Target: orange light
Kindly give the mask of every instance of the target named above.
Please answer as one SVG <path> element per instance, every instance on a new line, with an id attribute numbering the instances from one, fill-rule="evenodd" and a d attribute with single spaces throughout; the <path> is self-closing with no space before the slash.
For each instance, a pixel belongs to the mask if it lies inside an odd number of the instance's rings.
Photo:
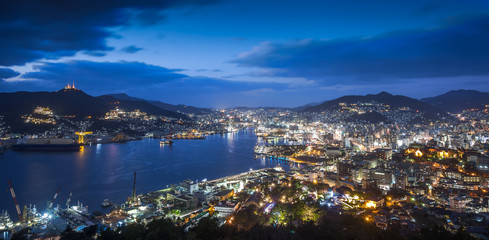
<path id="1" fill-rule="evenodd" d="M 366 203 L 366 207 L 369 208 L 376 208 L 376 203 L 373 201 L 369 201 Z"/>

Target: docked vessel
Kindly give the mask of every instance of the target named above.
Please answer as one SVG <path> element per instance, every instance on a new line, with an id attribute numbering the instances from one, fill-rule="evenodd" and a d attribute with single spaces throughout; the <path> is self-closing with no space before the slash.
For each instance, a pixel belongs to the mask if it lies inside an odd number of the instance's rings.
<path id="1" fill-rule="evenodd" d="M 179 135 L 174 135 L 173 134 L 172 139 L 179 140 L 205 140 L 206 138 L 206 136 L 204 135 L 195 135 L 193 134 L 183 135 L 177 134 Z"/>
<path id="2" fill-rule="evenodd" d="M 160 145 L 172 145 L 173 144 L 173 140 L 171 139 L 167 140 L 162 140 L 160 141 Z"/>
<path id="3" fill-rule="evenodd" d="M 101 204 L 101 207 L 106 208 L 108 208 L 114 206 L 114 202 L 113 204 L 110 200 L 109 202 L 109 199 L 105 199 Z"/>
<path id="4" fill-rule="evenodd" d="M 9 214 L 5 211 L 2 211 L 0 214 L 0 231 L 1 231 L 13 228 L 14 227 L 14 223 L 13 222 L 10 218 Z"/>
<path id="5" fill-rule="evenodd" d="M 54 138 L 50 139 L 44 138 L 38 138 L 36 139 L 27 139 L 23 140 L 12 146 L 12 150 L 17 151 L 79 151 L 81 146 L 80 144 L 75 143 L 72 139 L 60 138 Z"/>

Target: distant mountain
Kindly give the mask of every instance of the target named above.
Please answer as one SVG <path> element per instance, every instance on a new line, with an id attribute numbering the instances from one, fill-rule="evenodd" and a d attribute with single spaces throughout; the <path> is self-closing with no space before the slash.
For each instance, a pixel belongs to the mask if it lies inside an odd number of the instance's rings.
<path id="1" fill-rule="evenodd" d="M 107 96 L 111 96 L 112 97 L 120 100 L 124 100 L 141 101 L 145 101 L 144 99 L 133 97 L 128 95 L 124 93 L 118 93 L 116 94 L 110 94 L 102 95 L 101 97 Z"/>
<path id="2" fill-rule="evenodd" d="M 292 111 L 296 111 L 299 112 L 304 110 L 310 107 L 316 106 L 325 102 L 327 101 L 322 101 L 324 102 L 315 102 L 309 103 L 305 105 L 300 106 L 293 108 L 291 108 Z"/>
<path id="3" fill-rule="evenodd" d="M 459 113 L 466 109 L 482 108 L 485 105 L 489 105 L 489 92 L 482 92 L 474 90 L 464 90 L 454 90 L 438 96 L 420 99 L 422 101 L 440 109 L 453 113 Z"/>
<path id="4" fill-rule="evenodd" d="M 393 95 L 386 92 L 382 92 L 374 95 L 373 94 L 365 95 L 353 95 L 345 96 L 332 100 L 324 102 L 318 105 L 307 107 L 301 111 L 306 112 L 319 112 L 340 110 L 345 106 L 352 106 L 352 104 L 365 103 L 378 103 L 388 105 L 390 109 L 409 109 L 412 111 L 417 111 L 423 114 L 425 118 L 432 119 L 438 119 L 448 115 L 443 111 L 419 100 L 399 95 Z M 363 118 L 368 117 L 372 117 L 376 120 L 383 120 L 378 114 L 369 114 L 364 116 L 358 116 Z M 368 109 L 368 106 L 364 107 Z"/>
<path id="5" fill-rule="evenodd" d="M 187 106 L 182 104 L 175 105 L 166 103 L 160 101 L 148 100 L 143 99 L 130 96 L 124 93 L 119 93 L 117 94 L 112 94 L 102 95 L 105 96 L 109 96 L 113 97 L 117 99 L 123 100 L 144 101 L 149 103 L 159 108 L 171 111 L 179 112 L 187 114 L 202 114 L 209 113 L 211 110 L 204 108 L 199 108 L 191 106 Z"/>
<path id="6" fill-rule="evenodd" d="M 26 92 L 0 93 L 0 115 L 4 115 L 4 121 L 11 126 L 13 131 L 21 129 L 24 124 L 22 118 L 23 114 L 31 114 L 37 106 L 48 107 L 52 109 L 56 115 L 72 115 L 76 118 L 83 118 L 88 116 L 97 117 L 102 117 L 107 112 L 118 107 L 125 110 L 130 111 L 138 109 L 149 114 L 182 119 L 190 119 L 186 115 L 172 111 L 162 109 L 144 101 L 127 100 L 119 99 L 109 96 L 94 97 L 89 95 L 78 89 L 63 89 L 55 92 Z"/>
<path id="7" fill-rule="evenodd" d="M 267 111 L 275 111 L 286 110 L 290 108 L 278 107 L 256 107 L 242 106 L 238 106 L 236 107 L 231 107 L 227 109 L 247 110 L 257 110 L 261 109 Z"/>

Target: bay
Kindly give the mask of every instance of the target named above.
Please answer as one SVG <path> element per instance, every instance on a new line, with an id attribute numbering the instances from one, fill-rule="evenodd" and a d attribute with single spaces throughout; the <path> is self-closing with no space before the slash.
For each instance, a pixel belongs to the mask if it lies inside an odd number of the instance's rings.
<path id="1" fill-rule="evenodd" d="M 76 204 L 78 200 L 88 206 L 91 212 L 101 210 L 100 204 L 106 198 L 117 203 L 123 203 L 132 193 L 134 172 L 137 172 L 136 189 L 137 194 L 158 190 L 187 179 L 200 181 L 206 178 L 210 180 L 255 169 L 277 166 L 277 162 L 263 159 L 254 159 L 253 149 L 258 140 L 253 131 L 245 130 L 239 132 L 209 136 L 204 140 L 176 140 L 172 146 L 160 146 L 158 139 L 146 139 L 122 143 L 102 144 L 87 146 L 80 152 L 20 152 L 8 151 L 0 156 L 0 191 L 0 210 L 8 210 L 13 220 L 17 220 L 14 203 L 8 190 L 8 179 L 12 181 L 21 209 L 24 205 L 35 204 L 39 210 L 44 210 L 59 186 L 61 191 L 55 203 L 65 208 L 70 191 L 73 195 L 71 204 Z"/>

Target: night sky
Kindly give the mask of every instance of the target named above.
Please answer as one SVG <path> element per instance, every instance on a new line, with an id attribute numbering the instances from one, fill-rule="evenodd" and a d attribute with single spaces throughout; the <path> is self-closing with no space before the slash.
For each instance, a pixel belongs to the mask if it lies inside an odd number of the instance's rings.
<path id="1" fill-rule="evenodd" d="M 385 91 L 417 98 L 433 96 L 455 89 L 472 89 L 489 92 L 489 0 L 412 0 L 408 1 L 376 0 L 315 1 L 229 0 L 103 0 L 57 0 L 33 1 L 2 1 L 0 8 L 0 92 L 25 91 L 55 91 L 74 81 L 77 87 L 92 95 L 123 93 L 147 99 L 205 107 L 258 106 L 282 106 L 291 107 L 332 99 L 343 95 L 376 93 Z"/>

